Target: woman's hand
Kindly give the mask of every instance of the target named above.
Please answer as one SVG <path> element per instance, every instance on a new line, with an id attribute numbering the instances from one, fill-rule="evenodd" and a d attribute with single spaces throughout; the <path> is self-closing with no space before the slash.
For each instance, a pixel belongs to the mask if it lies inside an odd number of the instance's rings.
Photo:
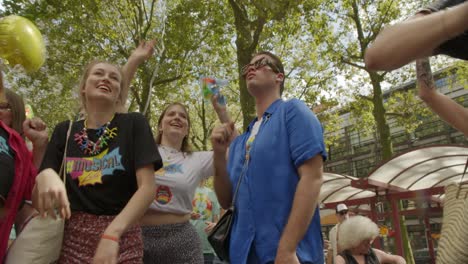
<path id="1" fill-rule="evenodd" d="M 108 239 L 102 238 L 101 239 L 96 250 L 93 260 L 93 264 L 115 264 L 118 262 L 119 246 L 119 242 Z"/>
<path id="2" fill-rule="evenodd" d="M 209 234 L 213 229 L 216 225 L 216 223 L 207 221 L 205 222 L 206 226 L 204 230 L 206 234 Z"/>
<path id="3" fill-rule="evenodd" d="M 26 119 L 23 123 L 23 131 L 25 136 L 32 142 L 34 146 L 40 146 L 47 145 L 48 137 L 48 133 L 46 124 L 40 118 L 36 117 L 35 117 L 31 119 Z"/>
<path id="4" fill-rule="evenodd" d="M 39 213 L 43 217 L 49 215 L 55 218 L 57 217 L 55 210 L 56 208 L 62 218 L 66 219 L 70 218 L 71 214 L 70 207 L 67 195 L 65 186 L 63 182 L 55 171 L 49 168 L 42 171 L 37 175 L 36 179 L 35 190 L 37 193 L 37 201 L 33 204 L 35 204 Z"/>
<path id="5" fill-rule="evenodd" d="M 191 220 L 197 220 L 202 216 L 198 213 L 196 213 L 192 211 L 191 214 Z"/>
<path id="6" fill-rule="evenodd" d="M 153 55 L 154 51 L 154 46 L 157 40 L 153 40 L 147 41 L 141 40 L 137 48 L 133 51 L 129 59 L 130 60 L 134 60 L 139 63 L 143 63 L 142 62 L 147 60 L 148 59 Z"/>

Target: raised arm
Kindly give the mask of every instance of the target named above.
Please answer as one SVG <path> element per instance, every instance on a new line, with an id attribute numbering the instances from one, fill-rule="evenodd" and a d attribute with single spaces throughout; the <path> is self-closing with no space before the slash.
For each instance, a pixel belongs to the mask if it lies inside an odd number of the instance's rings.
<path id="1" fill-rule="evenodd" d="M 211 97 L 211 101 L 213 108 L 215 111 L 221 123 L 227 123 L 232 122 L 231 118 L 227 110 L 227 109 L 226 105 L 223 105 L 218 102 L 219 95 L 214 95 Z"/>
<path id="2" fill-rule="evenodd" d="M 127 63 L 122 68 L 123 73 L 125 82 L 122 87 L 121 95 L 122 99 L 121 105 L 119 108 L 119 112 L 127 112 L 128 110 L 125 105 L 128 97 L 131 82 L 134 77 L 139 65 L 151 57 L 154 51 L 154 44 L 156 43 L 155 39 L 150 41 L 141 41 L 136 49 L 132 53 L 128 59 Z"/>
<path id="3" fill-rule="evenodd" d="M 48 137 L 47 126 L 39 117 L 35 117 L 31 119 L 26 119 L 23 123 L 23 131 L 26 137 L 32 142 L 33 146 L 32 152 L 33 154 L 33 162 L 37 169 L 40 167 L 42 160 L 45 154 L 48 142 Z"/>
<path id="4" fill-rule="evenodd" d="M 448 97 L 436 91 L 430 66 L 429 59 L 425 58 L 416 61 L 417 80 L 418 92 L 420 98 L 438 115 L 445 121 L 461 132 L 468 136 L 468 119 L 468 109 L 464 108 L 464 107 Z"/>
<path id="5" fill-rule="evenodd" d="M 219 202 L 222 208 L 226 209 L 231 206 L 232 198 L 232 187 L 230 179 L 227 170 L 227 151 L 232 138 L 232 134 L 235 132 L 234 123 L 226 123 L 213 129 L 211 139 L 213 148 L 214 170 L 214 188 Z"/>
<path id="6" fill-rule="evenodd" d="M 371 70 L 392 70 L 400 67 L 418 58 L 426 57 L 432 55 L 437 47 L 446 41 L 451 39 L 461 34 L 468 29 L 468 1 L 452 8 L 426 15 L 420 14 L 408 20 L 388 27 L 384 29 L 366 51 L 365 56 L 365 63 L 367 68 Z"/>
<path id="7" fill-rule="evenodd" d="M 218 117 L 219 121 L 223 124 L 228 124 L 233 123 L 233 122 L 227 109 L 227 105 L 223 105 L 218 102 L 218 95 L 215 95 L 211 97 L 211 102 L 214 109 Z M 234 126 L 234 129 L 230 139 L 231 141 L 236 137 L 239 135 L 237 129 L 236 130 Z"/>
<path id="8" fill-rule="evenodd" d="M 406 262 L 404 258 L 398 255 L 392 255 L 378 249 L 373 249 L 373 250 L 375 253 L 380 262 L 380 263 L 387 264 L 406 264 Z"/>

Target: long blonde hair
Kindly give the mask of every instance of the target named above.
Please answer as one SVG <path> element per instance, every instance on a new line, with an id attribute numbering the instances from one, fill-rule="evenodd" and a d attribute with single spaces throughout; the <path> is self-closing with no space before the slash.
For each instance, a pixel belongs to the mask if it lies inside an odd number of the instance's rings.
<path id="1" fill-rule="evenodd" d="M 125 77 L 121 68 L 115 64 L 109 62 L 104 60 L 94 60 L 89 63 L 85 66 L 84 71 L 79 84 L 78 89 L 79 99 L 80 97 L 81 105 L 82 109 L 86 110 L 86 100 L 85 95 L 81 92 L 84 90 L 86 83 L 87 80 L 93 67 L 100 63 L 107 64 L 113 66 L 118 69 L 119 72 L 121 76 L 120 85 L 120 89 L 119 100 L 121 101 L 123 100 L 122 89 L 123 88 L 125 83 L 126 83 Z"/>

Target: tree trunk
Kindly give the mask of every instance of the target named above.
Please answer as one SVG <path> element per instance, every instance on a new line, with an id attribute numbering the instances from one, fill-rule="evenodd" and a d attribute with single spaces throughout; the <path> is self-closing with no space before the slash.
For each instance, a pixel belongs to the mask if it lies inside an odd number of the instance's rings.
<path id="1" fill-rule="evenodd" d="M 373 105 L 373 114 L 376 124 L 378 137 L 380 144 L 382 152 L 382 160 L 387 160 L 391 158 L 393 154 L 393 150 L 389 126 L 386 119 L 385 112 L 382 90 L 381 89 L 380 77 L 377 73 L 371 72 L 369 73 L 372 84 L 373 90 L 373 99 L 372 97 Z"/>
<path id="2" fill-rule="evenodd" d="M 266 22 L 264 18 L 260 17 L 254 22 L 250 21 L 245 8 L 239 3 L 234 0 L 229 0 L 229 3 L 233 11 L 237 38 L 236 38 L 238 70 L 239 76 L 240 104 L 243 116 L 243 128 L 246 129 L 255 116 L 255 105 L 254 98 L 248 93 L 245 80 L 242 76 L 241 70 L 243 66 L 249 63 L 252 55 L 256 50 L 261 32 L 263 31 L 263 27 Z"/>
<path id="3" fill-rule="evenodd" d="M 373 90 L 373 114 L 377 127 L 378 139 L 380 143 L 382 156 L 381 156 L 383 161 L 389 160 L 393 155 L 393 149 L 389 125 L 388 125 L 385 114 L 386 112 L 384 105 L 383 95 L 381 87 L 381 77 L 377 73 L 373 72 L 369 72 L 372 84 Z M 407 229 L 405 223 L 405 217 L 400 215 L 400 226 L 403 249 L 405 254 L 405 258 L 408 264 L 414 264 L 414 259 L 411 247 L 409 241 Z M 403 208 L 401 201 L 399 201 L 398 206 L 399 210 L 402 210 Z"/>

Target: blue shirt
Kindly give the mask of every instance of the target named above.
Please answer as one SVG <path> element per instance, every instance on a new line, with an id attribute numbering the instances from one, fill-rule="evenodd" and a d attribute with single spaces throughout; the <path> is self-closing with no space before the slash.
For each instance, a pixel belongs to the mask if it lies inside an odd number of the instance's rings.
<path id="1" fill-rule="evenodd" d="M 281 235 L 287 223 L 290 214 L 297 185 L 299 180 L 298 169 L 304 162 L 319 154 L 326 160 L 326 152 L 323 137 L 323 130 L 321 124 L 312 112 L 303 102 L 296 99 L 285 101 L 278 99 L 268 107 L 263 116 L 260 128 L 251 146 L 250 155 L 250 160 L 241 183 L 235 205 L 235 213 L 230 242 L 230 257 L 231 263 L 246 263 L 251 247 L 260 264 L 274 260 Z M 322 237 L 318 207 L 303 239 L 297 247 L 297 254 L 301 262 L 317 263 L 324 264 Z M 245 133 L 236 138 L 232 143 L 229 150 L 228 171 L 232 185 L 233 194 L 245 161 L 246 147 L 246 142 L 250 135 L 255 119 Z"/>

